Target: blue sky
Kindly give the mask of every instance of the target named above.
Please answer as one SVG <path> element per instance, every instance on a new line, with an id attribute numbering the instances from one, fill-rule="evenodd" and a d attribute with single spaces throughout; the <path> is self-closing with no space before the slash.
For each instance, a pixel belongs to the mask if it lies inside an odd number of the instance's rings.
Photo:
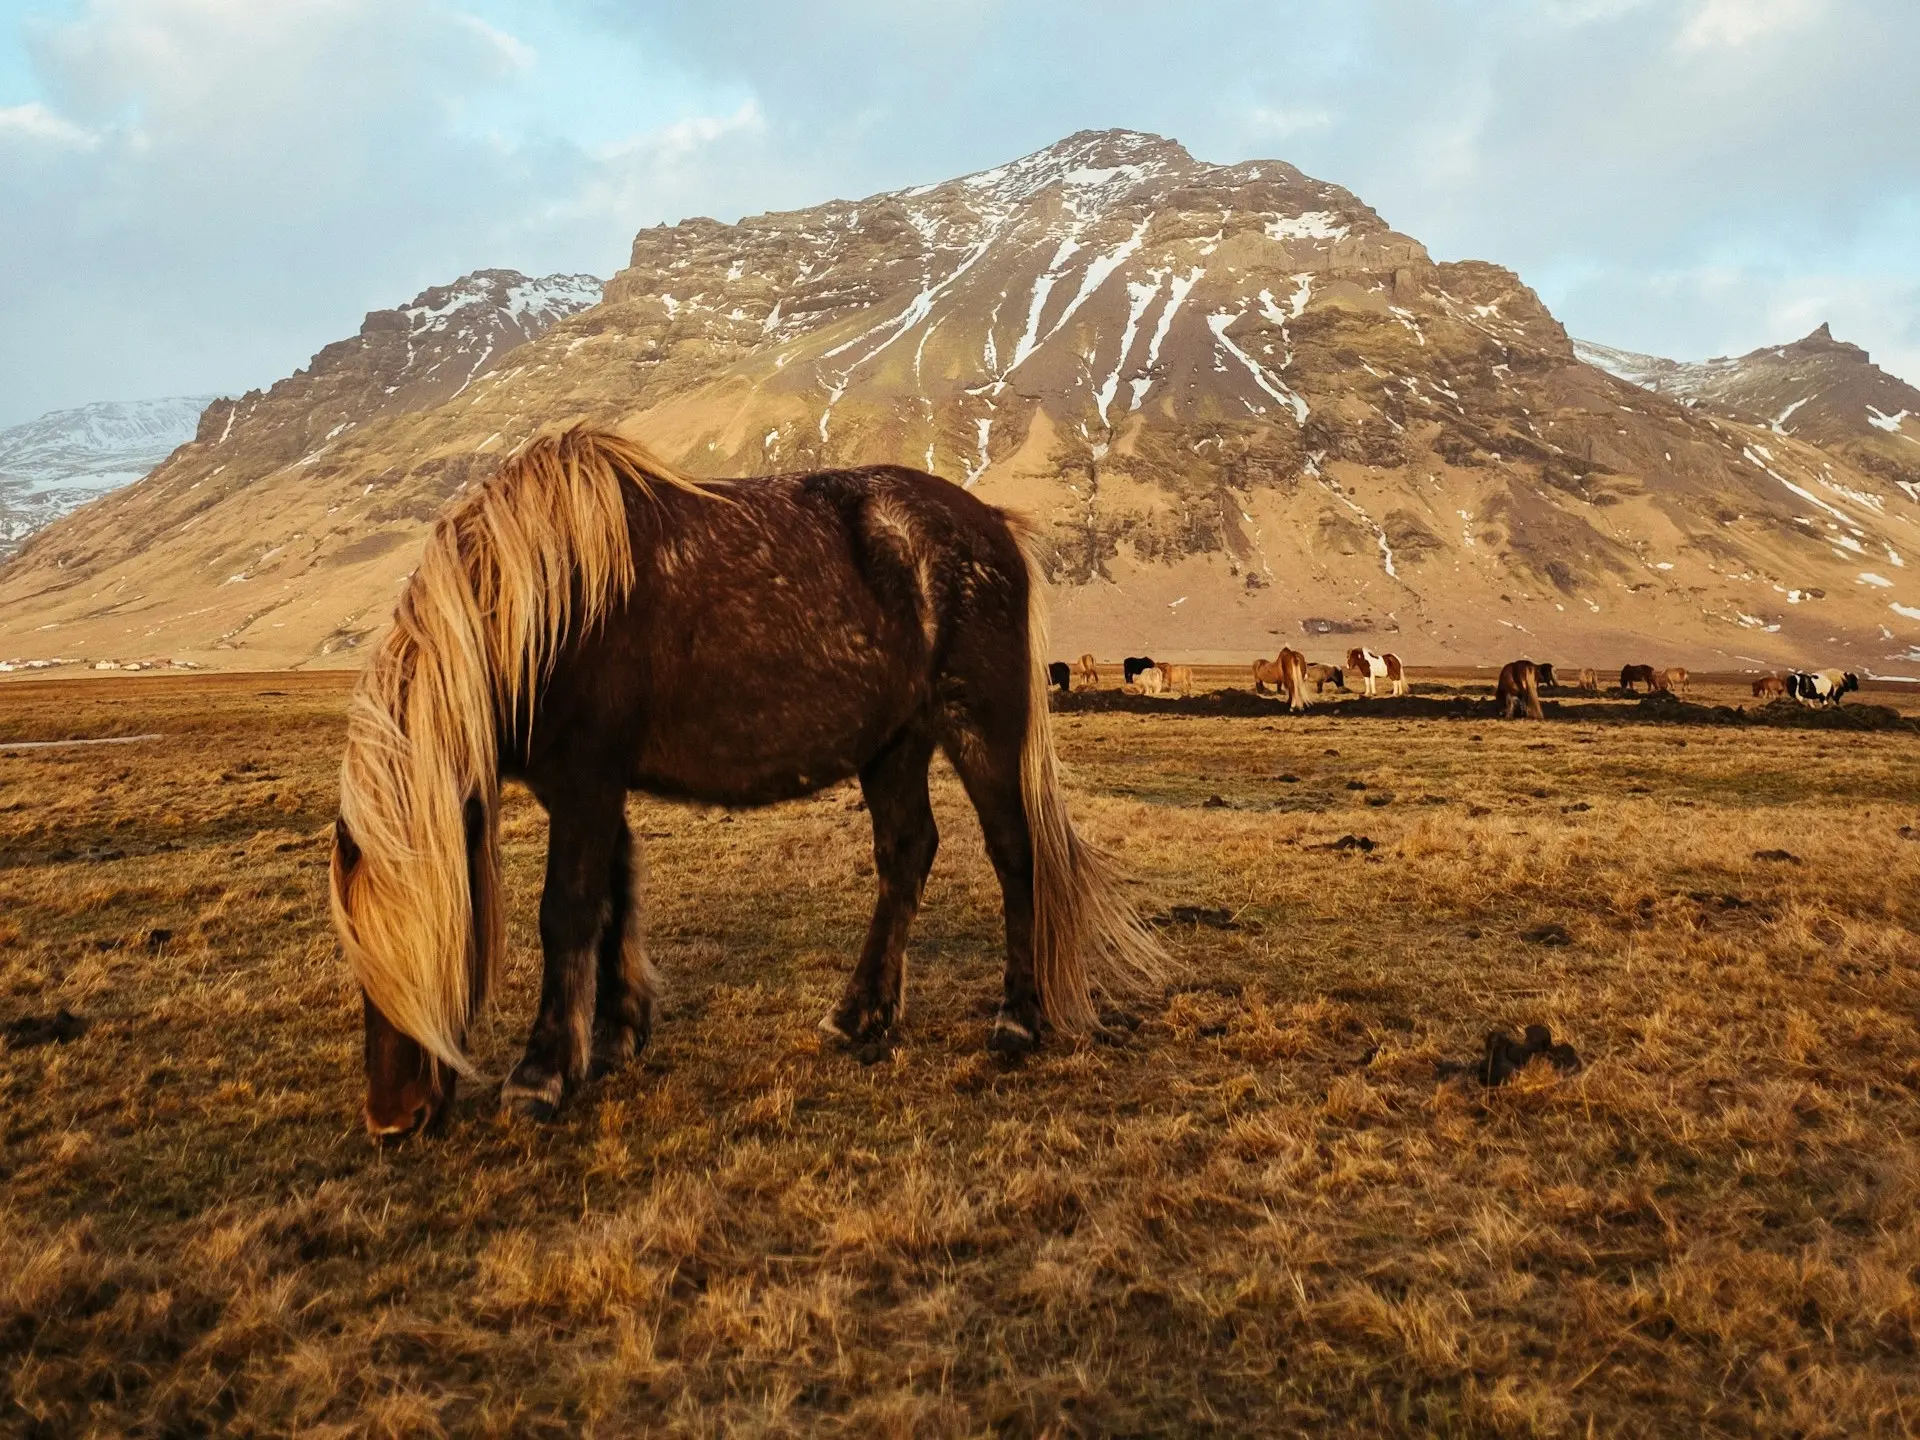
<path id="1" fill-rule="evenodd" d="M 1260 5 L 1043 0 L 708 0 L 701 5 L 572 0 L 0 0 L 0 425 L 89 400 L 237 390 L 269 383 L 379 309 L 477 266 L 612 274 L 638 227 L 702 213 L 724 219 L 944 178 L 1004 161 L 1083 127 L 1125 126 L 1174 136 L 1204 160 L 1280 157 L 1353 190 L 1441 258 L 1488 258 L 1518 270 L 1579 336 L 1689 359 L 1800 336 L 1823 320 L 1920 382 L 1920 4 L 1912 0 L 1272 0 Z"/>

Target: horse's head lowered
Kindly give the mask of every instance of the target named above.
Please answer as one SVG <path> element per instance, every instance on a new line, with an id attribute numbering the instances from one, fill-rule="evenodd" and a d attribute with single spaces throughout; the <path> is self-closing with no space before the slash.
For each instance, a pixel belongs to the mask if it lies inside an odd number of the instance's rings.
<path id="1" fill-rule="evenodd" d="M 364 1053 L 367 1088 L 363 1116 L 369 1134 L 379 1141 L 394 1141 L 437 1127 L 449 1113 L 455 1092 L 458 1073 L 437 1061 L 420 1043 L 393 1024 L 363 989 Z M 355 873 L 362 864 L 362 854 L 344 820 L 336 821 L 332 863 L 332 884 L 337 906 L 351 911 Z"/>

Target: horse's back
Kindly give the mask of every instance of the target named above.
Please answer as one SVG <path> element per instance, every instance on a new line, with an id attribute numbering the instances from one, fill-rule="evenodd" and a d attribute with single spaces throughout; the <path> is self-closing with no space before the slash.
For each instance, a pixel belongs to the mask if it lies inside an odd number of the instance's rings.
<path id="1" fill-rule="evenodd" d="M 852 774 L 900 729 L 929 712 L 949 670 L 1003 670 L 1021 698 L 1028 685 L 1027 573 L 1016 535 L 1004 515 L 945 481 L 896 466 L 713 483 L 707 495 L 660 490 L 630 506 L 636 581 L 625 601 L 555 669 L 543 718 L 557 746 L 580 743 L 596 729 L 628 754 L 639 788 L 747 803 L 803 793 Z"/>

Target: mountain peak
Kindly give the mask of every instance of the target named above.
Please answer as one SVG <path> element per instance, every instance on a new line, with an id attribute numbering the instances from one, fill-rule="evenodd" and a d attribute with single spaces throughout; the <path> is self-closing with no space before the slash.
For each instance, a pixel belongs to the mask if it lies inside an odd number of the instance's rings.
<path id="1" fill-rule="evenodd" d="M 1027 162 L 1046 157 L 1094 168 L 1131 164 L 1188 165 L 1195 163 L 1192 155 L 1177 141 L 1155 134 L 1124 129 L 1080 130 L 1022 159 Z"/>
<path id="2" fill-rule="evenodd" d="M 1789 353 L 1801 355 L 1838 355 L 1854 359 L 1864 364 L 1870 362 L 1869 353 L 1864 349 L 1851 343 L 1838 341 L 1831 333 L 1830 323 L 1824 322 L 1803 339 L 1783 348 Z"/>

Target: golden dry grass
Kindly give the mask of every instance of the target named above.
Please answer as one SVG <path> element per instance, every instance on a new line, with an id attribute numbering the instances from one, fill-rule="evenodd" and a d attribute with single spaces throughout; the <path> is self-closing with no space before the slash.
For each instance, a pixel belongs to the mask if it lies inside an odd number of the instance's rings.
<path id="1" fill-rule="evenodd" d="M 870 904 L 866 820 L 851 789 L 753 815 L 634 803 L 652 860 L 651 936 L 672 988 L 651 1050 L 543 1130 L 506 1122 L 468 1093 L 446 1138 L 382 1154 L 359 1134 L 358 1017 L 324 919 L 325 863 L 345 682 L 281 676 L 0 686 L 0 739 L 164 732 L 145 745 L 0 755 L 0 1023 L 69 1009 L 92 1023 L 73 1043 L 0 1050 L 0 1430 L 27 1435 L 1307 1433 L 1897 1435 L 1920 1429 L 1920 951 L 1916 736 L 1548 722 L 1062 715 L 1057 727 L 1080 820 L 1146 876 L 1145 901 L 1228 907 L 1241 928 L 1172 931 L 1191 977 L 1148 1006 L 1124 1044 L 1057 1047 L 1012 1070 L 982 1053 L 998 987 L 998 900 L 971 815 L 944 767 L 935 776 L 944 845 L 914 939 L 907 1035 L 876 1065 L 823 1049 L 813 1026 L 841 986 Z M 478 1058 L 503 1072 L 531 1014 L 542 820 L 523 795 L 508 810 L 511 972 Z M 1489 1026 L 1547 1022 L 1589 1061 L 1572 1077 L 1536 1067 L 1497 1092 L 1435 1077 L 1437 1060 L 1472 1057 Z M 1371 854 L 1316 848 L 1351 832 L 1377 842 Z"/>

